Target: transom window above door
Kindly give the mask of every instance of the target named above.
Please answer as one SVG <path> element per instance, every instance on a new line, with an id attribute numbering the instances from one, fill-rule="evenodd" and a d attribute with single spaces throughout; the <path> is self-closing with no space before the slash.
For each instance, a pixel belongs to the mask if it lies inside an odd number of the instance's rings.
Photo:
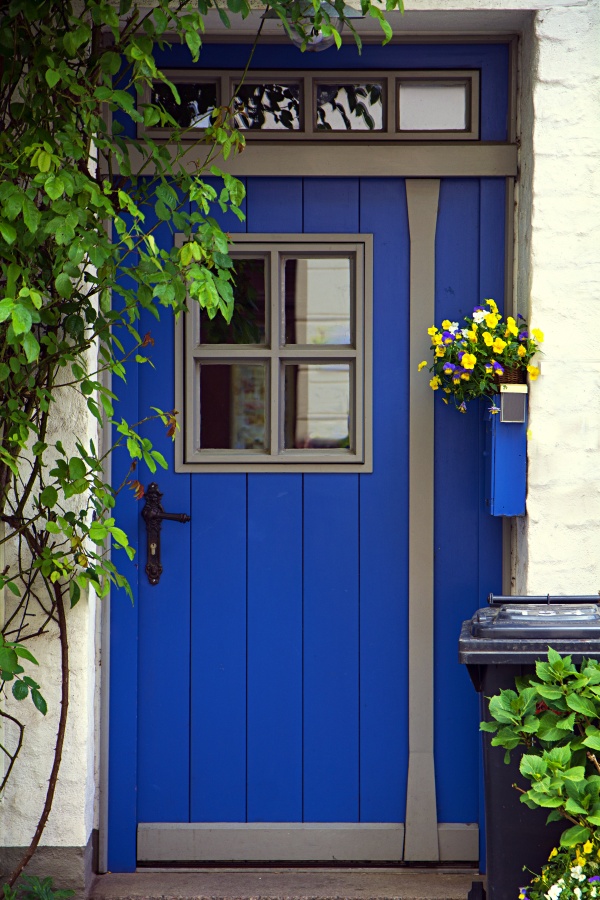
<path id="1" fill-rule="evenodd" d="M 476 140 L 480 138 L 479 117 L 480 73 L 474 69 L 398 70 L 392 72 L 293 72 L 253 72 L 242 80 L 242 72 L 210 72 L 206 70 L 170 70 L 165 73 L 176 87 L 178 98 L 160 81 L 148 87 L 142 102 L 160 105 L 176 121 L 184 140 L 197 140 L 200 132 L 212 123 L 214 109 L 231 104 L 233 123 L 250 140 L 331 140 L 335 141 Z M 168 138 L 173 126 L 159 123 L 150 127 L 138 126 L 139 132 L 154 138 Z"/>
<path id="2" fill-rule="evenodd" d="M 372 235 L 349 235 L 237 235 L 231 252 L 235 268 L 235 307 L 230 325 L 219 315 L 211 319 L 192 301 L 188 313 L 177 325 L 176 404 L 182 415 L 181 431 L 177 441 L 177 471 L 243 471 L 371 471 L 371 397 Z"/>

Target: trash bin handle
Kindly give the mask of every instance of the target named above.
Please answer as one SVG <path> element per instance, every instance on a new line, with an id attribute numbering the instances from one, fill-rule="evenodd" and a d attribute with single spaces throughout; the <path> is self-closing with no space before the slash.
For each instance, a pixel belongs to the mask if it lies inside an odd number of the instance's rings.
<path id="1" fill-rule="evenodd" d="M 488 605 L 493 606 L 497 606 L 509 604 L 544 604 L 548 605 L 553 604 L 600 603 L 600 592 L 595 595 L 560 595 L 556 596 L 546 595 L 519 595 L 501 596 L 490 593 L 488 596 Z"/>

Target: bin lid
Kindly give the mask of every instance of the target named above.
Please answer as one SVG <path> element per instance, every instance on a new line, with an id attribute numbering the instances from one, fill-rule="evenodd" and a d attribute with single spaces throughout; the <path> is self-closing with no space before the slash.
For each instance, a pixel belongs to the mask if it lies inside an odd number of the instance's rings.
<path id="1" fill-rule="evenodd" d="M 471 635 L 476 638 L 522 639 L 526 642 L 533 638 L 545 638 L 550 642 L 558 638 L 583 639 L 600 639 L 600 607 L 599 603 L 581 602 L 568 604 L 554 603 L 545 605 L 521 603 L 487 607 L 477 610 L 471 621 Z"/>

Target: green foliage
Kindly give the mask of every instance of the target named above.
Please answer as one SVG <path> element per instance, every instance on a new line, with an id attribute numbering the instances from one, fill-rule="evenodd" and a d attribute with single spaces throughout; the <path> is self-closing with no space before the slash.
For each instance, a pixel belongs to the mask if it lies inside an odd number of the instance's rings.
<path id="1" fill-rule="evenodd" d="M 182 141 L 184 131 L 148 87 L 159 80 L 179 103 L 177 88 L 158 67 L 154 55 L 176 41 L 187 46 L 192 64 L 201 56 L 205 14 L 214 8 L 227 26 L 231 14 L 249 16 L 250 0 L 156 0 L 150 5 L 131 0 L 6 0 L 0 11 L 0 276 L 0 514 L 8 563 L 0 572 L 0 590 L 5 588 L 8 613 L 0 631 L 0 692 L 9 689 L 16 701 L 29 697 L 40 712 L 47 712 L 39 684 L 24 672 L 21 661 L 36 662 L 23 643 L 57 628 L 66 641 L 61 604 L 75 605 L 90 586 L 102 598 L 113 584 L 129 591 L 128 583 L 108 554 L 108 543 L 131 559 L 135 552 L 114 516 L 115 494 L 129 486 L 136 501 L 144 494 L 138 470 L 153 473 L 167 462 L 144 433 L 148 418 L 159 418 L 169 439 L 177 429 L 175 411 L 152 410 L 142 422 L 128 423 L 114 414 L 127 360 L 149 365 L 153 336 L 138 333 L 140 313 L 182 315 L 188 301 L 198 304 L 211 319 L 220 315 L 227 324 L 232 318 L 234 270 L 228 252 L 228 239 L 215 220 L 215 211 L 232 213 L 243 220 L 244 185 L 216 165 L 245 146 L 225 99 L 196 141 Z M 131 470 L 115 490 L 104 477 L 106 454 L 74 429 L 54 438 L 51 417 L 56 403 L 74 404 L 103 424 L 114 427 L 116 448 L 128 455 Z M 289 32 L 300 36 L 305 47 L 313 28 L 340 39 L 320 0 L 275 0 L 270 4 Z M 139 123 L 171 129 L 170 149 L 146 137 L 130 138 Z M 27 897 L 59 897 L 49 883 L 29 880 Z M 379 6 L 361 0 L 363 13 L 379 19 L 386 41 L 392 33 Z M 156 238 L 157 229 L 185 235 L 181 247 Z M 22 742 L 21 724 L 17 750 L 0 747 L 10 761 L 0 788 L 4 786 Z M 341 0 L 332 0 L 337 11 L 354 32 Z M 386 10 L 402 9 L 402 0 L 386 0 Z M 187 155 L 200 147 L 200 159 L 190 166 Z M 148 224 L 152 212 L 158 224 Z"/>
<path id="2" fill-rule="evenodd" d="M 591 840 L 600 841 L 600 761 L 596 754 L 600 747 L 600 661 L 584 660 L 579 668 L 572 663 L 571 656 L 562 657 L 549 647 L 547 662 L 537 661 L 535 675 L 517 680 L 516 690 L 504 690 L 489 700 L 490 721 L 482 722 L 480 729 L 493 735 L 491 745 L 506 748 L 505 762 L 509 761 L 511 751 L 518 747 L 526 748 L 519 765 L 520 774 L 531 784 L 528 790 L 520 789 L 522 802 L 532 809 L 541 807 L 549 810 L 548 822 L 564 818 L 573 824 L 561 835 L 561 846 L 567 849 Z"/>
<path id="3" fill-rule="evenodd" d="M 10 887 L 7 883 L 3 885 L 4 896 L 4 900 L 67 900 L 74 894 L 74 890 L 55 889 L 53 885 L 53 879 L 49 877 L 41 879 L 36 876 L 23 876 L 15 888 Z"/>

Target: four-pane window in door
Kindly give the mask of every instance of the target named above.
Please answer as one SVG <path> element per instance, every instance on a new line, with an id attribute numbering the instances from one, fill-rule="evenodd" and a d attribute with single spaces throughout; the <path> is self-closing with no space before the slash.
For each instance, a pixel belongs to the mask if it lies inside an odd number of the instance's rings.
<path id="1" fill-rule="evenodd" d="M 177 470 L 183 471 L 240 471 L 371 471 L 371 338 L 372 236 L 359 235 L 237 235 L 231 253 L 235 267 L 234 312 L 229 324 L 219 315 L 212 319 L 191 300 L 188 314 L 177 324 L 177 407 L 181 413 L 181 430 L 177 440 Z"/>

